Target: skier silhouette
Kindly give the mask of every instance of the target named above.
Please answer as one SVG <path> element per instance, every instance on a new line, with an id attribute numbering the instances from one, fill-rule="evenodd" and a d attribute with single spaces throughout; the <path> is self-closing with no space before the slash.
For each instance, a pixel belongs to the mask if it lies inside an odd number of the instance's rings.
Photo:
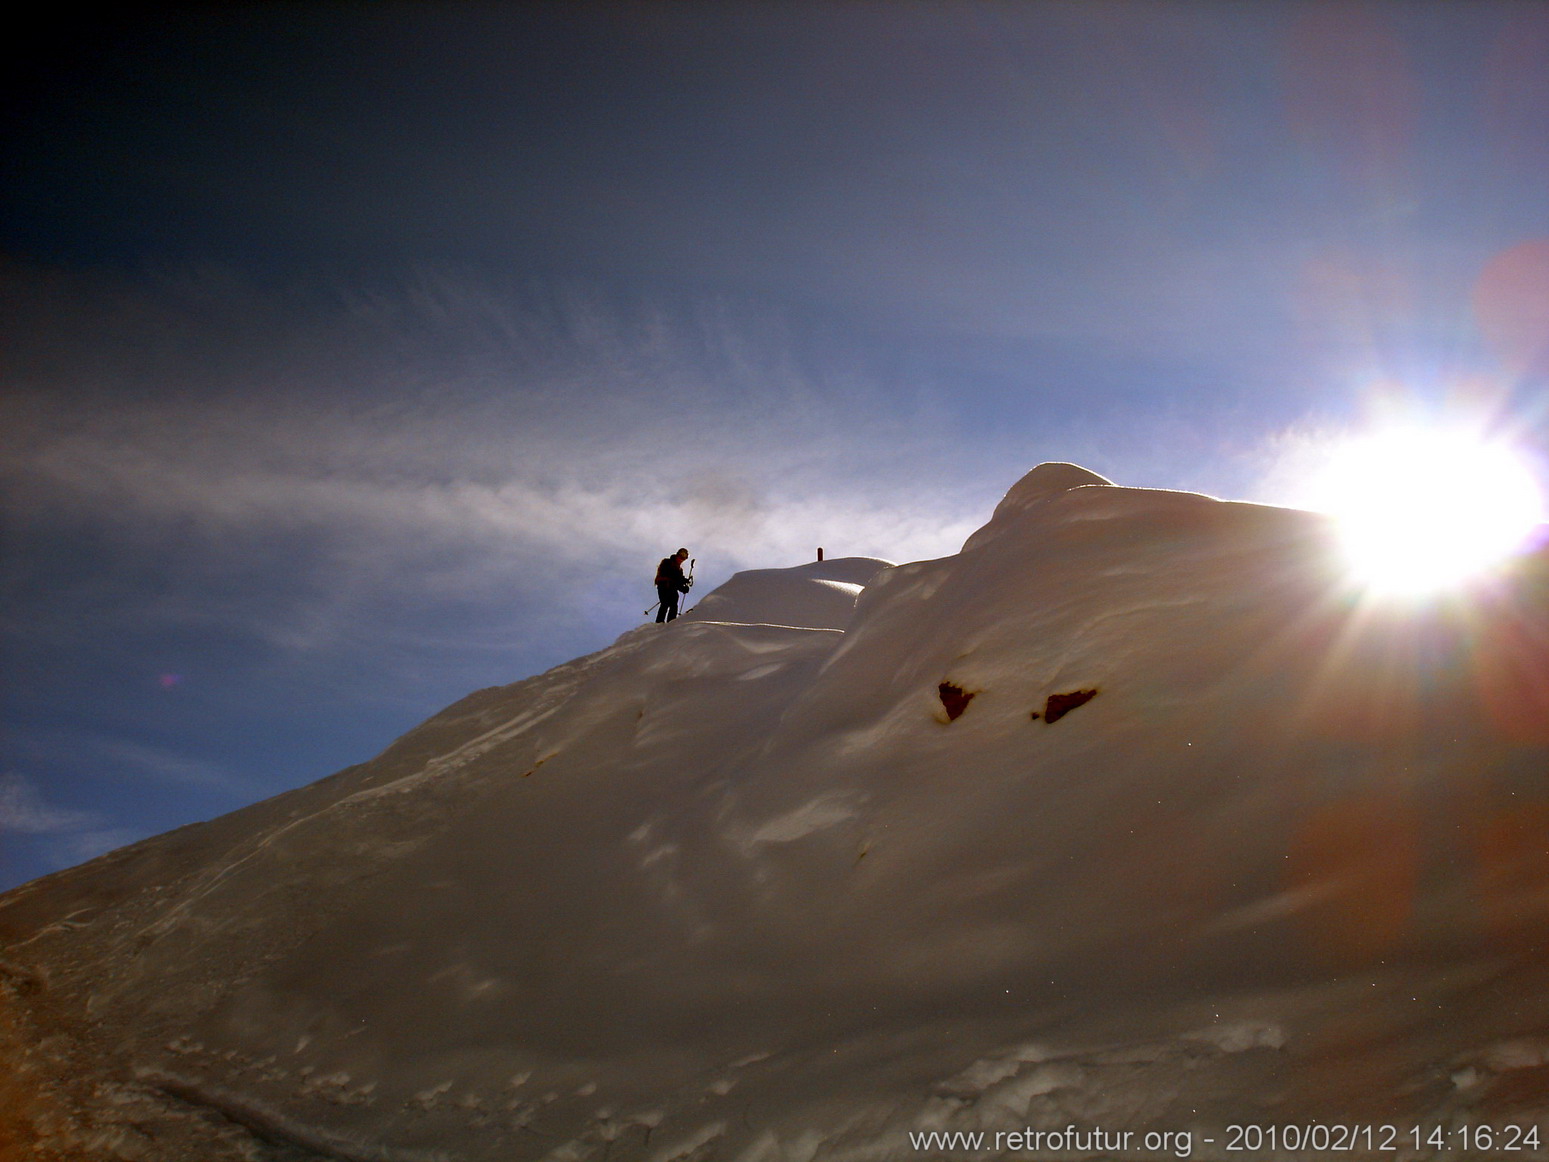
<path id="1" fill-rule="evenodd" d="M 658 567 L 655 578 L 659 601 L 656 622 L 670 621 L 677 618 L 680 594 L 686 594 L 692 586 L 692 576 L 686 577 L 683 571 L 683 561 L 688 558 L 688 549 L 681 548 L 672 556 L 663 558 Z"/>

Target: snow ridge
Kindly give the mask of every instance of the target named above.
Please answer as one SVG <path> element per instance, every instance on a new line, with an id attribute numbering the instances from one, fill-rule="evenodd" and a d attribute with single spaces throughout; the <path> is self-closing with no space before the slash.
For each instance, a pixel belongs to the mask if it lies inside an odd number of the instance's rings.
<path id="1" fill-rule="evenodd" d="M 1326 522 L 1313 514 L 1115 485 L 1071 465 L 1042 465 L 1018 483 L 957 555 L 899 565 L 852 558 L 739 574 L 676 623 L 633 628 L 608 648 L 517 684 L 470 694 L 360 766 L 228 817 L 148 841 L 0 899 L 0 927 L 18 996 L 56 1044 L 113 1048 L 76 1054 L 103 1094 L 135 1077 L 299 1150 L 346 1160 L 800 1162 L 917 1157 L 909 1135 L 1079 1126 L 1191 1132 L 1197 1158 L 1225 1125 L 1366 1119 L 1529 1126 L 1549 1118 L 1549 1025 L 1523 998 L 1549 992 L 1549 862 L 1543 853 L 1549 732 L 1549 568 L 1532 561 L 1476 608 L 1383 616 L 1342 586 Z M 93 1089 L 79 1100 L 82 1119 L 122 1117 Z M 234 1162 L 242 1154 L 212 1143 L 197 1162 Z M 146 1136 L 172 1133 L 145 1113 Z"/>

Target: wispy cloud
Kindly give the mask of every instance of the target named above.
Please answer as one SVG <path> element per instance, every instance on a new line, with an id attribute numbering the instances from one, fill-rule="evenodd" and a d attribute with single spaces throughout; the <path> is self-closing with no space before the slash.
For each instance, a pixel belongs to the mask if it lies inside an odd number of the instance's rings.
<path id="1" fill-rule="evenodd" d="M 415 592 L 431 600 L 550 594 L 556 572 L 637 569 L 669 544 L 692 542 L 697 554 L 734 568 L 805 559 L 815 546 L 902 559 L 952 551 L 985 503 L 931 470 L 953 459 L 908 382 L 869 380 L 854 358 L 838 373 L 802 373 L 795 343 L 778 320 L 726 303 L 617 302 L 572 287 L 501 295 L 470 282 L 432 277 L 388 295 L 356 295 L 311 314 L 207 274 L 99 307 L 100 326 L 84 326 L 78 295 L 63 319 L 35 294 L 22 314 L 36 325 L 21 339 L 15 390 L 0 408 L 0 464 L 10 509 L 24 528 L 86 524 L 119 555 L 175 559 L 188 585 L 176 604 L 190 616 L 230 600 L 231 587 L 210 582 L 276 572 L 276 556 L 310 613 L 289 626 L 304 641 L 341 606 L 372 595 Z M 125 311 L 142 323 L 135 336 L 118 334 Z M 68 322 L 79 327 L 68 340 L 45 333 Z"/>
<path id="2" fill-rule="evenodd" d="M 113 786 L 151 786 L 208 792 L 241 800 L 264 790 L 259 784 L 221 764 L 123 734 L 112 734 L 78 727 L 67 729 L 18 725 L 9 734 L 14 751 L 25 756 L 24 765 L 47 770 L 91 771 L 94 777 Z M 32 782 L 14 774 L 20 788 L 14 792 L 19 803 L 41 803 Z M 94 817 L 83 814 L 80 819 L 89 823 Z"/>
<path id="3" fill-rule="evenodd" d="M 62 809 L 48 802 L 31 780 L 16 772 L 0 773 L 0 839 L 7 833 L 31 838 L 39 844 L 42 865 L 36 872 L 57 870 L 76 865 L 146 837 L 147 832 L 119 825 L 101 813 Z"/>
<path id="4" fill-rule="evenodd" d="M 96 817 L 87 813 L 62 809 L 50 805 L 27 778 L 15 772 L 0 774 L 0 829 L 27 835 L 44 835 L 83 831 L 97 824 Z"/>
<path id="5" fill-rule="evenodd" d="M 250 795 L 261 789 L 253 782 L 226 769 L 220 764 L 194 758 L 165 748 L 148 745 L 127 739 L 95 739 L 88 742 L 88 749 L 97 753 L 105 760 L 126 769 L 137 779 L 146 779 L 163 784 L 235 794 Z"/>

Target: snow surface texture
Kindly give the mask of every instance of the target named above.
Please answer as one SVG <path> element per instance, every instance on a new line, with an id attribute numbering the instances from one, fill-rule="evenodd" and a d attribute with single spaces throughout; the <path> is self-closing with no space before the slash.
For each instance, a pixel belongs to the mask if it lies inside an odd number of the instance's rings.
<path id="1" fill-rule="evenodd" d="M 1308 513 L 1112 485 L 1072 465 L 1042 465 L 1020 481 L 957 556 L 899 566 L 855 559 L 739 574 L 674 625 L 642 625 L 605 650 L 512 686 L 475 692 L 356 768 L 209 823 L 173 832 L 0 897 L 1 1037 L 18 1073 L 0 1088 L 0 1127 L 55 1158 L 148 1159 L 610 1160 L 768 1162 L 977 1156 L 912 1143 L 910 1133 L 1102 1127 L 1136 1134 L 1128 1149 L 1012 1151 L 1014 1157 L 1162 1158 L 1140 1135 L 1187 1132 L 1193 1158 L 1310 1157 L 1302 1150 L 1227 1151 L 1230 1123 L 1389 1122 L 1401 1129 L 1397 1152 L 1347 1150 L 1340 1157 L 1459 1157 L 1412 1140 L 1409 1127 L 1541 1126 L 1549 1119 L 1549 570 L 1542 556 L 1466 608 L 1384 615 L 1342 588 L 1326 521 Z"/>

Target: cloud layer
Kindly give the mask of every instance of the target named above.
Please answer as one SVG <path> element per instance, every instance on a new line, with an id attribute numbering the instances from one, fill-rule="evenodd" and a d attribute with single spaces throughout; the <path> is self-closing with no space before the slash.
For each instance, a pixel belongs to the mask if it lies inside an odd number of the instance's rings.
<path id="1" fill-rule="evenodd" d="M 270 297 L 208 276 L 168 284 L 155 294 L 98 295 L 94 312 L 60 311 L 33 287 L 19 324 L 0 455 L 11 518 L 27 529 L 59 521 L 95 524 L 119 549 L 180 552 L 200 571 L 249 566 L 279 540 L 350 586 L 409 586 L 443 596 L 529 582 L 532 559 L 569 569 L 651 555 L 668 542 L 694 540 L 732 566 L 808 554 L 821 535 L 861 552 L 917 555 L 950 550 L 965 531 L 949 491 L 921 488 L 910 468 L 933 449 L 908 386 L 804 375 L 777 328 L 740 327 L 725 307 L 610 306 L 572 290 L 502 298 L 444 279 L 425 281 L 388 297 L 357 294 L 327 306 Z"/>

